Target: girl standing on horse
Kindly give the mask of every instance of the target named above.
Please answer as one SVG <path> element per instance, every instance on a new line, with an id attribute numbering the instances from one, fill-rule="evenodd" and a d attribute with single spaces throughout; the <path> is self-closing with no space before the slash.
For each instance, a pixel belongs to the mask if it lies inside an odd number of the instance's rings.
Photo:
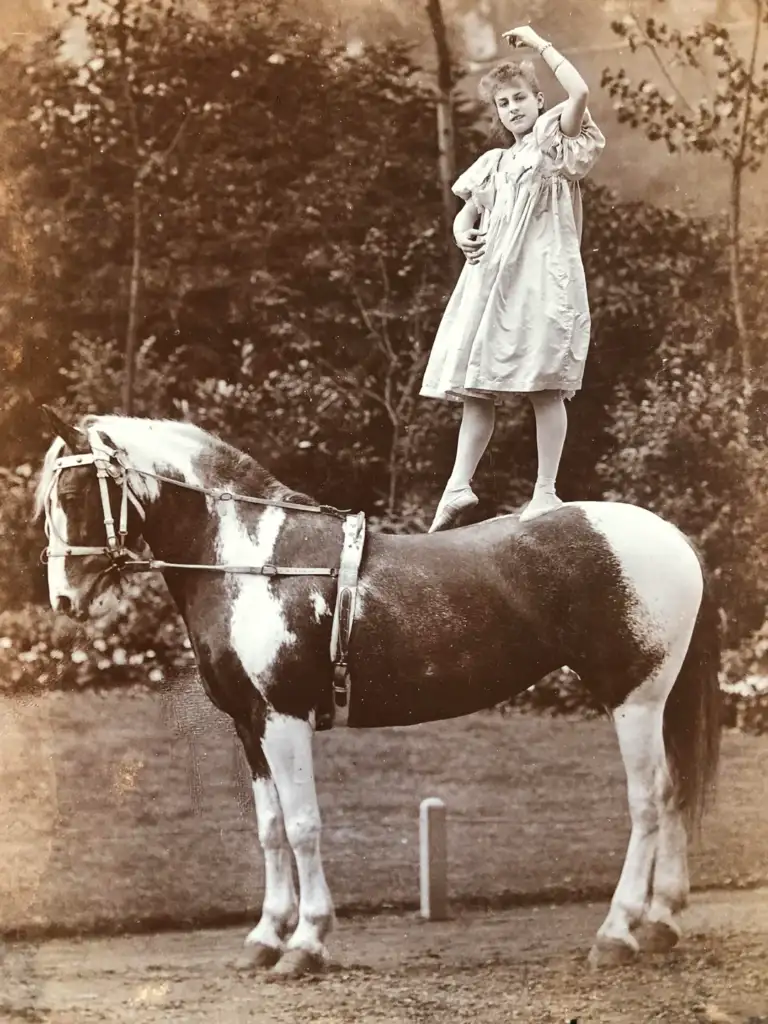
<path id="1" fill-rule="evenodd" d="M 562 504 L 554 489 L 567 429 L 566 398 L 570 399 L 581 386 L 590 335 L 590 314 L 580 249 L 582 216 L 579 182 L 592 168 L 606 142 L 587 110 L 588 87 L 573 65 L 528 25 L 503 34 L 512 45 L 535 48 L 568 94 L 568 99 L 547 111 L 533 66 L 528 62 L 503 62 L 480 81 L 480 96 L 491 104 L 503 146 L 484 153 L 453 185 L 453 192 L 466 202 L 454 220 L 454 236 L 467 260 L 438 329 L 421 388 L 422 396 L 464 402 L 454 467 L 429 532 L 447 529 L 479 501 L 470 487 L 473 476 L 493 433 L 496 404 L 512 395 L 528 394 L 535 413 L 538 460 L 538 473 L 533 497 L 521 515 L 521 522 L 546 513 Z"/>

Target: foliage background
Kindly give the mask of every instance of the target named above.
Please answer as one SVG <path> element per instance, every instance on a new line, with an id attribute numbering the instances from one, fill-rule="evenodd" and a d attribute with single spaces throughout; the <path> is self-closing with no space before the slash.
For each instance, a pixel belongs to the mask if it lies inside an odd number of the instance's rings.
<path id="1" fill-rule="evenodd" d="M 452 460 L 457 411 L 417 398 L 420 375 L 439 316 L 453 284 L 440 226 L 441 201 L 436 169 L 434 93 L 411 47 L 395 32 L 352 52 L 320 23 L 275 0 L 219 0 L 203 19 L 181 3 L 109 0 L 105 17 L 85 19 L 91 60 L 84 66 L 62 58 L 62 29 L 1 54 L 0 214 L 8 243 L 0 252 L 0 439 L 4 498 L 0 511 L 0 679 L 6 688 L 102 686 L 164 679 L 189 660 L 182 629 L 161 587 L 126 590 L 117 620 L 95 624 L 86 635 L 54 620 L 45 605 L 44 575 L 37 562 L 43 531 L 28 519 L 36 470 L 49 439 L 35 405 L 48 400 L 69 415 L 120 408 L 131 283 L 140 257 L 135 406 L 138 414 L 189 417 L 251 453 L 289 484 L 338 505 L 363 508 L 381 530 L 423 530 Z M 768 268 L 765 233 L 744 229 L 741 272 L 753 357 L 751 394 L 744 394 L 729 272 L 728 220 L 628 200 L 589 181 L 584 253 L 595 330 L 585 389 L 570 408 L 571 429 L 559 487 L 564 497 L 621 499 L 642 503 L 674 521 L 697 541 L 713 571 L 729 649 L 724 670 L 731 719 L 758 731 L 766 726 L 765 698 L 753 696 L 750 680 L 766 676 L 767 521 L 765 400 L 766 322 L 761 304 Z M 498 426 L 481 481 L 482 516 L 514 508 L 526 497 L 536 464 L 531 415 L 523 402 Z M 657 136 L 644 82 L 615 94 L 618 117 L 662 142 L 676 130 L 674 118 Z M 464 167 L 485 144 L 478 109 L 459 91 L 457 163 Z M 524 700 L 561 711 L 584 705 L 577 686 L 561 675 Z M 724 102 L 740 103 L 746 85 L 728 78 Z M 756 134 L 754 154 L 760 168 L 763 150 Z M 712 48 L 712 34 L 694 44 Z"/>

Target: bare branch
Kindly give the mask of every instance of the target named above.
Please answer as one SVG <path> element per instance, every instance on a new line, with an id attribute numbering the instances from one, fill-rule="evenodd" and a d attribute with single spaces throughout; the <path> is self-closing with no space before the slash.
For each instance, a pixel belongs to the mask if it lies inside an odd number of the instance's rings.
<path id="1" fill-rule="evenodd" d="M 365 325 L 369 332 L 376 337 L 380 337 L 380 332 L 376 329 L 363 302 L 358 289 L 354 284 L 351 288 L 353 294 L 359 311 Z"/>
<path id="2" fill-rule="evenodd" d="M 764 0 L 754 0 L 756 16 L 750 58 L 747 75 L 747 92 L 735 162 L 739 169 L 743 166 L 749 131 L 755 87 L 755 74 L 763 17 Z"/>
<path id="3" fill-rule="evenodd" d="M 667 66 L 661 57 L 655 44 L 648 36 L 638 18 L 633 11 L 632 16 L 635 22 L 636 27 L 642 38 L 643 43 L 649 50 L 660 70 L 665 80 L 678 98 L 695 117 L 698 113 L 677 84 L 672 77 Z"/>
<path id="4" fill-rule="evenodd" d="M 364 395 L 379 405 L 386 410 L 386 404 L 383 397 L 373 390 L 355 379 L 351 376 L 345 376 L 339 373 L 339 369 L 321 357 L 317 360 L 317 365 L 324 369 L 329 377 L 339 386 L 343 388 L 348 394 Z"/>
<path id="5" fill-rule="evenodd" d="M 384 291 L 384 298 L 385 312 L 382 318 L 381 340 L 386 352 L 387 356 L 392 364 L 397 363 L 397 357 L 392 345 L 389 332 L 387 315 L 389 311 L 391 294 L 390 289 L 389 278 L 385 262 L 380 254 L 379 261 Z"/>

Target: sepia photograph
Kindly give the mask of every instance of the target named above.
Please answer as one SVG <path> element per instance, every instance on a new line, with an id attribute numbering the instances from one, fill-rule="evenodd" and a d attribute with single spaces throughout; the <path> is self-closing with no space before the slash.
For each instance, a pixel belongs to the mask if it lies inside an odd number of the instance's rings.
<path id="1" fill-rule="evenodd" d="M 768 110 L 768 0 L 0 0 L 0 1024 L 768 1024 Z"/>

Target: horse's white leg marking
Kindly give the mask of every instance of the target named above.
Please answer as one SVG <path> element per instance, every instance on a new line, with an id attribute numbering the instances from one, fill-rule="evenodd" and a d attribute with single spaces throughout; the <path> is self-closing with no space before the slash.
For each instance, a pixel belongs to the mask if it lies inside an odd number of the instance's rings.
<path id="1" fill-rule="evenodd" d="M 276 785 L 283 811 L 286 833 L 295 857 L 299 882 L 299 920 L 296 930 L 288 942 L 288 948 L 300 950 L 325 958 L 326 954 L 324 941 L 333 926 L 334 918 L 332 899 L 324 874 L 320 851 L 321 821 L 316 792 L 312 752 L 312 727 L 307 721 L 272 713 L 267 720 L 263 745 L 263 749 Z"/>
<path id="2" fill-rule="evenodd" d="M 283 950 L 283 941 L 295 918 L 298 902 L 294 884 L 291 851 L 285 831 L 282 808 L 274 781 L 270 779 L 254 779 L 253 789 L 258 825 L 258 835 L 264 853 L 265 875 L 265 886 L 262 913 L 259 923 L 246 937 L 246 944 L 262 944 L 279 950 Z"/>
<path id="3" fill-rule="evenodd" d="M 227 580 L 233 596 L 233 608 L 230 626 L 231 643 L 249 677 L 265 696 L 260 680 L 266 677 L 282 647 L 295 642 L 295 636 L 288 628 L 279 598 L 272 590 L 267 578 L 231 575 Z M 220 504 L 217 556 L 222 562 L 234 564 L 250 563 L 256 565 L 268 563 L 272 559 L 279 533 L 285 519 L 285 511 L 272 506 L 264 510 L 259 520 L 255 539 L 251 538 L 234 502 Z"/>
<path id="4" fill-rule="evenodd" d="M 656 920 L 668 924 L 679 936 L 679 928 L 671 922 L 670 906 L 676 904 L 681 884 L 681 866 L 685 868 L 685 832 L 681 852 L 677 831 L 666 832 L 662 843 L 662 815 L 674 819 L 672 787 L 663 740 L 663 717 L 666 700 L 683 663 L 689 640 L 688 634 L 681 634 L 659 670 L 634 691 L 613 715 L 626 775 L 631 824 L 631 834 L 624 864 L 608 915 L 598 932 L 598 943 L 619 942 L 637 952 L 638 942 L 631 932 L 642 920 L 652 888 L 652 873 L 660 871 L 665 883 L 661 900 L 665 909 L 656 909 Z M 666 903 L 669 895 L 673 904 Z"/>
<path id="5" fill-rule="evenodd" d="M 638 944 L 630 929 L 639 924 L 650 900 L 649 920 L 667 925 L 680 934 L 672 915 L 684 904 L 687 894 L 686 835 L 672 790 L 663 738 L 663 709 L 686 656 L 702 595 L 703 583 L 698 559 L 682 536 L 670 525 L 651 518 L 650 513 L 635 507 L 586 504 L 582 505 L 594 527 L 603 533 L 616 555 L 629 588 L 635 596 L 637 607 L 629 626 L 639 641 L 667 653 L 659 669 L 629 696 L 613 715 L 626 772 L 632 829 L 626 859 L 608 916 L 598 932 L 598 944 L 616 942 L 635 952 Z"/>
<path id="6" fill-rule="evenodd" d="M 608 915 L 598 932 L 598 942 L 620 942 L 636 952 L 639 944 L 631 932 L 640 923 L 649 891 L 658 835 L 658 811 L 656 789 L 663 785 L 666 772 L 662 731 L 664 690 L 657 676 L 647 700 L 628 701 L 613 714 L 626 776 L 631 823 L 631 834 L 624 864 Z"/>
<path id="7" fill-rule="evenodd" d="M 682 931 L 675 917 L 687 905 L 690 888 L 687 858 L 688 837 L 682 816 L 668 792 L 661 795 L 659 802 L 659 830 L 652 884 L 651 902 L 647 915 L 648 924 L 667 926 L 678 939 Z"/>

